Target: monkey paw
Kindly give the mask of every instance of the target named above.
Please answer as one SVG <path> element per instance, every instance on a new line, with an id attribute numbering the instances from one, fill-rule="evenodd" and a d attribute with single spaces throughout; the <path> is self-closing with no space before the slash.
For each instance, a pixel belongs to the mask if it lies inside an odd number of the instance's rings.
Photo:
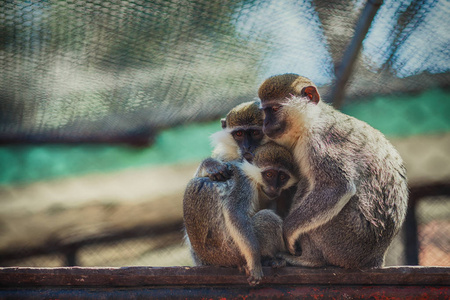
<path id="1" fill-rule="evenodd" d="M 271 267 L 274 268 L 281 268 L 286 266 L 286 261 L 284 259 L 280 258 L 275 258 L 272 260 Z"/>
<path id="2" fill-rule="evenodd" d="M 247 282 L 248 282 L 250 286 L 255 286 L 259 284 L 260 283 L 263 276 L 262 268 L 260 268 L 249 270 L 250 269 L 246 266 L 239 266 L 238 268 L 240 272 L 246 272 L 244 273 L 248 276 L 247 278 Z"/>
<path id="3" fill-rule="evenodd" d="M 326 265 L 325 261 L 316 258 L 299 256 L 290 255 L 289 253 L 279 253 L 276 257 L 283 259 L 287 265 L 296 266 L 309 267 L 313 268 L 318 267 L 322 267 Z"/>
<path id="4" fill-rule="evenodd" d="M 275 268 L 281 268 L 286 266 L 286 261 L 282 258 L 278 258 L 272 257 L 270 258 L 265 259 L 262 261 L 262 265 L 265 266 Z"/>
<path id="5" fill-rule="evenodd" d="M 258 285 L 261 281 L 262 276 L 249 276 L 247 279 L 248 282 L 250 286 L 254 286 Z"/>
<path id="6" fill-rule="evenodd" d="M 207 169 L 208 177 L 213 181 L 225 181 L 231 178 L 232 174 L 231 170 L 228 169 L 228 165 L 217 161 L 213 164 L 210 164 Z"/>
<path id="7" fill-rule="evenodd" d="M 296 250 L 295 243 L 291 244 L 293 243 L 289 243 L 287 246 L 287 248 L 290 254 L 292 255 L 296 255 Z"/>

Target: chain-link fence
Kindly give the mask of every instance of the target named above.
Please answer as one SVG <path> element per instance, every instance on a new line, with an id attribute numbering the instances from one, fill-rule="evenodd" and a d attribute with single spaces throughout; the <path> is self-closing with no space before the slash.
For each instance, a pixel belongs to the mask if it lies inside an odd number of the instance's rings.
<path id="1" fill-rule="evenodd" d="M 255 99 L 258 86 L 269 75 L 291 72 L 307 76 L 315 82 L 326 101 L 332 102 L 332 88 L 343 65 L 343 57 L 357 32 L 364 9 L 369 2 L 357 0 L 329 1 L 220 1 L 68 0 L 22 1 L 5 0 L 0 5 L 0 265 L 49 266 L 76 264 L 86 266 L 161 265 L 186 265 L 191 264 L 188 251 L 182 242 L 181 204 L 184 187 L 201 159 L 211 152 L 207 136 L 220 129 L 219 119 L 238 103 Z M 410 187 L 419 191 L 420 197 L 414 202 L 415 222 L 410 223 L 416 230 L 419 263 L 423 265 L 450 265 L 450 214 L 448 185 L 450 181 L 450 67 L 448 2 L 428 0 L 390 1 L 381 4 L 364 39 L 345 90 L 344 112 L 364 120 L 387 135 L 398 149 L 406 162 Z M 410 230 L 401 233 L 387 256 L 387 265 L 406 264 L 405 254 L 413 244 Z"/>

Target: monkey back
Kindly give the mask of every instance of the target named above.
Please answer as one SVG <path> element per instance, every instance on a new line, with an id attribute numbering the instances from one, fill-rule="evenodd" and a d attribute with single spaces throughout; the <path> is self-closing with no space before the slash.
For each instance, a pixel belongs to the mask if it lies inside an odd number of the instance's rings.
<path id="1" fill-rule="evenodd" d="M 203 265 L 230 266 L 243 266 L 246 262 L 230 234 L 229 226 L 224 215 L 226 211 L 230 214 L 243 214 L 250 218 L 249 214 L 254 201 L 256 192 L 252 187 L 246 175 L 237 167 L 233 164 L 231 164 L 233 174 L 232 178 L 224 182 L 212 181 L 206 177 L 200 177 L 194 178 L 188 183 L 183 200 L 183 211 L 185 228 L 192 248 L 196 255 Z"/>

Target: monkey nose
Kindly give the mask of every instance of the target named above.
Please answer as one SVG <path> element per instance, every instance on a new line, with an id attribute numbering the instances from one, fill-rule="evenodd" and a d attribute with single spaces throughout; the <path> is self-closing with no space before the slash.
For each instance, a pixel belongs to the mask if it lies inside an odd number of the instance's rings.
<path id="1" fill-rule="evenodd" d="M 272 199 L 273 199 L 279 196 L 277 189 L 273 187 L 270 187 L 264 191 L 267 196 Z"/>
<path id="2" fill-rule="evenodd" d="M 249 152 L 245 152 L 247 153 L 244 153 L 243 157 L 250 163 L 253 161 L 253 154 Z"/>

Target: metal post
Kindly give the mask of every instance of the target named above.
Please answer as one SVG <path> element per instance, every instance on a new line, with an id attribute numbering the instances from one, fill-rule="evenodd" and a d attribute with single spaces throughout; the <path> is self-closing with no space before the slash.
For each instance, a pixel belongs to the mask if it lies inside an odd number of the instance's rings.
<path id="1" fill-rule="evenodd" d="M 77 266 L 77 253 L 78 249 L 77 247 L 73 247 L 68 249 L 66 250 L 68 251 L 64 252 L 66 259 L 66 266 L 70 266 L 69 267 L 73 266 Z"/>
<path id="2" fill-rule="evenodd" d="M 416 206 L 413 202 L 408 208 L 406 217 L 403 228 L 404 232 L 405 242 L 405 261 L 406 265 L 419 265 L 419 258 L 418 260 L 419 251 L 418 232 L 416 214 Z"/>
<path id="3" fill-rule="evenodd" d="M 369 0 L 366 4 L 356 26 L 354 35 L 349 45 L 344 54 L 340 65 L 336 67 L 335 72 L 336 80 L 330 95 L 330 99 L 333 103 L 333 106 L 338 109 L 342 105 L 345 94 L 345 86 L 352 72 L 354 64 L 358 55 L 364 39 L 378 10 L 382 4 L 384 0 Z"/>

